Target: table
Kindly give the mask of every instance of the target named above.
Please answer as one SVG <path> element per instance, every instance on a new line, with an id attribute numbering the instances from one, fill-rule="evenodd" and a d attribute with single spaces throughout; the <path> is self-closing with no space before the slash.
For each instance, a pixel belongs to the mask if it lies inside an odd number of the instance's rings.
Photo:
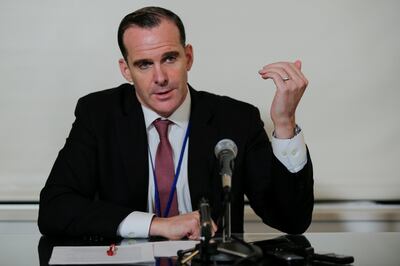
<path id="1" fill-rule="evenodd" d="M 314 248 L 316 253 L 332 252 L 354 256 L 356 262 L 352 265 L 361 265 L 400 266 L 400 232 L 358 233 L 347 233 L 308 233 L 304 234 Z M 43 259 L 51 253 L 51 248 L 42 246 L 52 242 L 40 240 L 42 235 L 38 234 L 19 234 L 14 232 L 7 234 L 0 234 L 0 265 L 17 266 L 22 265 L 46 265 Z M 254 234 L 245 234 L 243 238 L 247 241 L 255 241 L 275 238 L 281 234 L 263 234 L 258 233 Z M 101 241 L 95 241 L 98 245 L 107 244 Z M 39 253 L 39 241 L 41 245 L 40 255 Z M 42 258 L 42 264 L 40 264 L 39 256 Z M 76 243 L 76 240 L 67 240 Z M 55 240 L 61 242 L 66 240 Z"/>

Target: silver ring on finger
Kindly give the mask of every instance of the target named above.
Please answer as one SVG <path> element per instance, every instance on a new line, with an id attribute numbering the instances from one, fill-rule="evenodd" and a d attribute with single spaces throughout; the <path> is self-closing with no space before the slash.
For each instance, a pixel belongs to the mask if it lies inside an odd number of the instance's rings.
<path id="1" fill-rule="evenodd" d="M 285 82 L 291 79 L 289 78 L 291 77 L 284 77 L 282 78 L 284 82 L 285 80 Z"/>

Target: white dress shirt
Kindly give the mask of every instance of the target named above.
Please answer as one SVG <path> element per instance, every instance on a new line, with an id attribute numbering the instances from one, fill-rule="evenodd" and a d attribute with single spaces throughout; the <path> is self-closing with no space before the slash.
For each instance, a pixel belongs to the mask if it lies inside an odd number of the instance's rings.
<path id="1" fill-rule="evenodd" d="M 151 222 L 154 216 L 154 180 L 151 159 L 155 160 L 155 156 L 160 137 L 152 123 L 158 118 L 165 119 L 147 107 L 142 105 L 147 133 L 149 148 L 149 176 L 148 197 L 147 212 L 134 211 L 125 218 L 120 224 L 118 228 L 117 234 L 122 237 L 127 238 L 133 238 L 148 237 Z M 307 162 L 306 148 L 302 131 L 291 139 L 279 139 L 272 137 L 271 142 L 274 155 L 282 162 L 290 172 L 294 173 L 299 171 L 304 167 Z M 190 93 L 188 93 L 183 103 L 168 119 L 174 123 L 169 126 L 168 137 L 173 150 L 174 167 L 176 169 L 181 151 L 190 116 L 190 112 L 191 100 Z M 192 208 L 190 194 L 188 179 L 187 162 L 189 139 L 184 152 L 181 168 L 176 187 L 178 205 L 179 213 L 182 214 L 192 212 Z"/>

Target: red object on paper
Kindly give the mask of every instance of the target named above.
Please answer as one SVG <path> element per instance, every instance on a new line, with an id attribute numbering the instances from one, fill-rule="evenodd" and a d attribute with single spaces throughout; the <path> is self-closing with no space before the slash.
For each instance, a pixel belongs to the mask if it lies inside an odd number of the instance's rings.
<path id="1" fill-rule="evenodd" d="M 110 256 L 114 256 L 116 253 L 116 248 L 115 244 L 111 244 L 108 250 L 107 251 L 107 255 Z"/>

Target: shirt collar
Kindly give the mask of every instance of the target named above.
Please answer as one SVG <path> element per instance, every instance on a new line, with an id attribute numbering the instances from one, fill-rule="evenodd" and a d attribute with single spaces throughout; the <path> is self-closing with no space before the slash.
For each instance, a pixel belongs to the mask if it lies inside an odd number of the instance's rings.
<path id="1" fill-rule="evenodd" d="M 167 119 L 171 121 L 178 126 L 185 129 L 188 124 L 190 116 L 190 112 L 191 100 L 190 92 L 188 89 L 188 91 L 185 98 L 183 102 L 171 116 L 167 117 L 162 117 L 151 109 L 147 107 L 142 104 L 141 106 L 143 111 L 145 121 L 146 129 L 149 130 L 153 125 L 154 120 L 161 118 L 162 119 Z"/>

